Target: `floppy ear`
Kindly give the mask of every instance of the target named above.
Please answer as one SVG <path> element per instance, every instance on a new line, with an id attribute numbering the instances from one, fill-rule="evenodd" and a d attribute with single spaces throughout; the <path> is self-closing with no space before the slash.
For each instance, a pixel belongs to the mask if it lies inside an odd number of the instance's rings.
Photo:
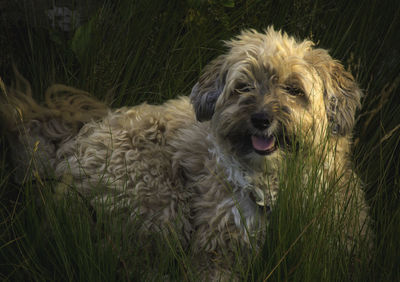
<path id="1" fill-rule="evenodd" d="M 345 136 L 346 135 L 351 134 L 355 121 L 355 113 L 357 109 L 361 107 L 360 98 L 361 100 L 362 93 L 350 72 L 346 71 L 341 63 L 332 59 L 326 51 L 321 49 L 315 49 L 313 61 L 319 74 L 324 82 L 324 98 L 327 115 L 333 134 Z"/>
<path id="2" fill-rule="evenodd" d="M 210 120 L 214 112 L 215 108 L 215 104 L 223 90 L 225 85 L 226 71 L 224 71 L 225 67 L 225 56 L 221 55 L 208 64 L 204 69 L 203 74 L 201 75 L 199 80 L 192 89 L 190 97 L 192 103 L 195 111 L 196 117 L 198 121 L 205 121 Z"/>

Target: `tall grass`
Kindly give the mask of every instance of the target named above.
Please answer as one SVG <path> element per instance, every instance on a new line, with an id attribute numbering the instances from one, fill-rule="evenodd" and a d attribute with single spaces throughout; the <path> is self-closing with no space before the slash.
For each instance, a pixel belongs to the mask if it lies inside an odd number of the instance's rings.
<path id="1" fill-rule="evenodd" d="M 11 82 L 10 66 L 13 61 L 32 84 L 35 97 L 40 101 L 43 97 L 43 89 L 55 82 L 61 82 L 87 90 L 115 106 L 132 105 L 145 101 L 157 103 L 178 95 L 187 95 L 205 64 L 224 50 L 222 42 L 245 28 L 263 29 L 271 24 L 301 38 L 310 37 L 322 47 L 331 49 L 331 53 L 352 69 L 365 93 L 355 132 L 354 160 L 356 169 L 365 186 L 374 221 L 375 249 L 368 254 L 360 254 L 356 263 L 345 249 L 338 230 L 330 224 L 332 214 L 325 212 L 326 196 L 320 188 L 326 184 L 315 182 L 302 187 L 298 178 L 304 171 L 301 159 L 289 160 L 281 182 L 282 190 L 276 208 L 272 213 L 267 230 L 267 238 L 261 253 L 253 256 L 248 264 L 233 263 L 233 267 L 247 280 L 298 281 L 395 281 L 400 279 L 399 259 L 400 209 L 399 204 L 400 176 L 400 97 L 399 92 L 400 74 L 399 2 L 368 0 L 360 3 L 353 1 L 287 1 L 283 3 L 276 1 L 136 1 L 120 0 L 102 2 L 92 8 L 84 24 L 72 32 L 64 32 L 49 25 L 44 18 L 44 12 L 33 8 L 34 1 L 11 1 L 2 8 L 6 13 L 2 21 L 0 46 L 8 60 L 0 66 L 5 82 Z M 47 180 L 29 179 L 21 186 L 12 180 L 13 168 L 8 159 L 5 138 L 1 138 L 0 175 L 1 217 L 0 226 L 0 278 L 7 281 L 43 280 L 94 281 L 135 280 L 196 280 L 190 256 L 173 236 L 168 240 L 154 239 L 146 243 L 122 221 L 106 213 L 94 212 L 77 194 L 64 197 L 54 197 L 55 184 Z M 157 248 L 146 248 L 154 244 Z"/>

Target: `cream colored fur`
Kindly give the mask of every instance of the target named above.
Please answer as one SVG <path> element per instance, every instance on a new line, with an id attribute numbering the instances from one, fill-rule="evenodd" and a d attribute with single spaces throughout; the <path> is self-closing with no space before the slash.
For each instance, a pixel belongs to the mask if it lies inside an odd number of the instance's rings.
<path id="1" fill-rule="evenodd" d="M 45 106 L 39 106 L 30 98 L 25 98 L 16 90 L 10 103 L 1 107 L 11 128 L 16 124 L 24 134 L 14 132 L 15 143 L 31 147 L 39 140 L 39 148 L 34 153 L 45 157 L 55 168 L 55 176 L 67 186 L 72 185 L 95 205 L 105 205 L 110 211 L 123 213 L 129 218 L 140 218 L 143 222 L 142 233 L 151 231 L 176 232 L 184 245 L 194 254 L 203 280 L 230 279 L 228 267 L 237 247 L 245 249 L 257 248 L 257 242 L 263 243 L 266 220 L 278 194 L 280 169 L 301 135 L 303 146 L 314 149 L 317 155 L 325 161 L 320 176 L 325 179 L 340 179 L 335 197 L 344 205 L 349 201 L 361 207 L 361 213 L 355 218 L 349 219 L 348 236 L 369 232 L 360 230 L 368 218 L 362 190 L 356 185 L 350 189 L 344 189 L 352 174 L 349 156 L 351 135 L 356 107 L 360 106 L 361 93 L 353 78 L 340 63 L 332 59 L 325 50 L 315 49 L 311 41 L 299 41 L 270 27 L 264 34 L 251 30 L 226 43 L 228 50 L 206 67 L 190 97 L 182 97 L 158 106 L 144 104 L 137 106 L 111 110 L 70 87 L 68 99 L 57 92 L 63 85 L 51 89 Z M 26 169 L 22 163 L 29 157 L 15 157 L 16 163 Z M 66 108 L 73 112 L 70 116 L 62 116 Z M 15 149 L 13 155 L 23 154 L 21 150 Z M 20 110 L 13 114 L 10 105 Z M 44 174 L 45 169 L 38 164 L 40 172 Z M 270 148 L 267 142 L 273 142 L 275 148 Z M 75 119 L 79 112 L 87 114 Z M 261 148 L 264 152 L 256 151 L 255 147 Z"/>

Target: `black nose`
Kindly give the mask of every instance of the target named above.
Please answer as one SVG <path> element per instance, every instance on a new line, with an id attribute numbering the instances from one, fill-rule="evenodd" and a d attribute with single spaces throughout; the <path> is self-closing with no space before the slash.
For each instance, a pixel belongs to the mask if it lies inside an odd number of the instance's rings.
<path id="1" fill-rule="evenodd" d="M 268 128 L 270 126 L 271 120 L 270 116 L 267 113 L 263 112 L 259 112 L 261 113 L 256 113 L 251 115 L 251 121 L 254 127 L 260 130 L 264 130 Z"/>

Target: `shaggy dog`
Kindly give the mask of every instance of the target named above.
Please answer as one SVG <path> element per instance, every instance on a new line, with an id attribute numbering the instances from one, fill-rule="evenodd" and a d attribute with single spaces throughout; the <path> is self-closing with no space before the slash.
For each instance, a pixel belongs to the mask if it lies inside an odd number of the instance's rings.
<path id="1" fill-rule="evenodd" d="M 359 185 L 348 186 L 352 174 L 349 152 L 355 112 L 360 105 L 361 92 L 351 74 L 337 61 L 332 59 L 326 50 L 314 48 L 311 41 L 299 41 L 270 27 L 263 34 L 249 29 L 227 43 L 227 52 L 213 60 L 203 71 L 190 96 L 171 100 L 162 105 L 142 105 L 111 110 L 82 91 L 59 85 L 52 86 L 46 94 L 46 105 L 40 106 L 31 98 L 29 85 L 21 78 L 15 87 L 8 89 L 8 102 L 1 107 L 11 132 L 12 155 L 20 171 L 25 174 L 34 154 L 34 173 L 45 178 L 51 170 L 64 186 L 72 185 L 93 204 L 102 204 L 112 211 L 124 213 L 130 218 L 141 218 L 141 232 L 173 232 L 178 235 L 183 245 L 189 247 L 196 257 L 204 280 L 229 279 L 228 267 L 236 248 L 250 248 L 252 236 L 264 239 L 266 218 L 274 204 L 279 188 L 279 174 L 286 158 L 304 148 L 312 148 L 318 159 L 324 161 L 319 176 L 327 181 L 336 180 L 334 196 L 338 209 L 345 213 L 349 205 L 361 209 L 357 214 L 349 214 L 345 237 L 351 241 L 360 234 L 367 235 L 367 207 Z"/>

